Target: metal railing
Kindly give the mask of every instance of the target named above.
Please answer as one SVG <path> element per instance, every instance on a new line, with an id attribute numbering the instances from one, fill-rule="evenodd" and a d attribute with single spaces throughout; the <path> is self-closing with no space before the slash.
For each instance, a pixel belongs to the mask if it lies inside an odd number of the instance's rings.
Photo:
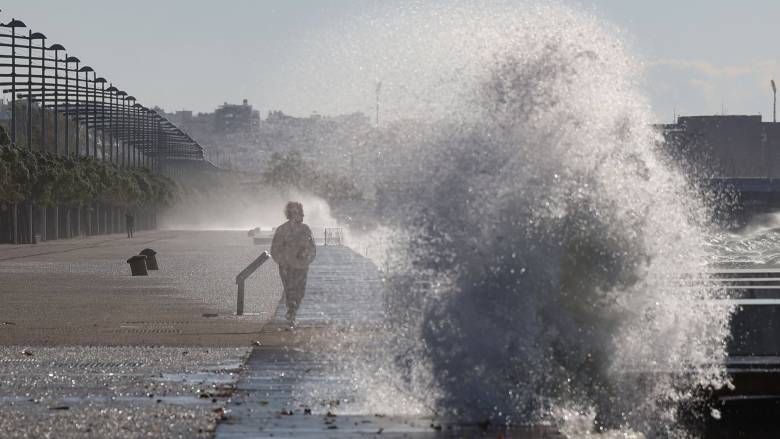
<path id="1" fill-rule="evenodd" d="M 245 291 L 245 280 L 250 276 L 264 263 L 270 258 L 270 253 L 267 251 L 264 252 L 236 276 L 236 284 L 238 285 L 236 311 L 236 315 L 243 315 Z"/>
<path id="2" fill-rule="evenodd" d="M 342 245 L 344 238 L 343 228 L 325 228 L 324 235 L 324 245 Z"/>

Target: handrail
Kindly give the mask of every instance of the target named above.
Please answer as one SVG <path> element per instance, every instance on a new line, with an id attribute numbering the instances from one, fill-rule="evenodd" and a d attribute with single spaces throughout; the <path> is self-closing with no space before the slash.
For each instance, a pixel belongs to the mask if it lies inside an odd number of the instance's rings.
<path id="1" fill-rule="evenodd" d="M 237 298 L 236 313 L 238 316 L 243 315 L 244 301 L 244 288 L 245 280 L 251 275 L 265 262 L 272 257 L 268 251 L 265 251 L 236 276 L 236 282 L 238 286 Z"/>

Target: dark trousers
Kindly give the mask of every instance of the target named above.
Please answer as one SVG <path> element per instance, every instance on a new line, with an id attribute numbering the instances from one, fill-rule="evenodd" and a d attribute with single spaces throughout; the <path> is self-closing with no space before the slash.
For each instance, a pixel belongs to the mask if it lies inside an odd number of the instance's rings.
<path id="1" fill-rule="evenodd" d="M 279 265 L 279 271 L 284 291 L 284 298 L 287 310 L 286 314 L 288 319 L 294 319 L 301 302 L 304 297 L 307 279 L 308 268 L 302 269 Z"/>

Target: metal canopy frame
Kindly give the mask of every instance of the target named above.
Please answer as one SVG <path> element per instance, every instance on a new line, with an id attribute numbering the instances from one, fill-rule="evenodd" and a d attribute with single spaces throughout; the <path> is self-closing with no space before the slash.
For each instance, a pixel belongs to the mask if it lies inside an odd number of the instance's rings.
<path id="1" fill-rule="evenodd" d="M 110 161 L 122 167 L 146 167 L 158 172 L 167 161 L 204 160 L 204 149 L 199 143 L 159 113 L 144 106 L 133 97 L 96 73 L 92 67 L 84 65 L 80 59 L 67 53 L 62 44 L 46 45 L 47 35 L 27 29 L 22 21 L 13 19 L 4 24 L 0 22 L 0 88 L 3 94 L 10 94 L 11 116 L 9 131 L 12 142 L 17 143 L 19 111 L 26 111 L 26 145 L 20 145 L 32 150 L 32 115 L 34 110 L 40 112 L 40 150 L 54 153 L 75 156 L 88 156 Z M 61 133 L 64 124 L 64 143 Z"/>

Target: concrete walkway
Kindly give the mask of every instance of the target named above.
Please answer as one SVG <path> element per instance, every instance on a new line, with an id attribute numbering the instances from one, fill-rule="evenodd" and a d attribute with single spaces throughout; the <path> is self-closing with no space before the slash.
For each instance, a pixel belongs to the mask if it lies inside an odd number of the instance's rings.
<path id="1" fill-rule="evenodd" d="M 281 286 L 273 264 L 262 267 L 247 283 L 246 318 L 212 318 L 234 314 L 236 295 L 235 275 L 264 250 L 242 232 L 217 231 L 213 232 L 162 231 L 138 233 L 134 239 L 115 235 L 49 242 L 24 246 L 0 245 L 0 344 L 95 345 L 248 346 L 271 317 L 281 292 Z M 156 249 L 160 270 L 143 277 L 131 277 L 126 259 L 147 247 Z"/>
<path id="2" fill-rule="evenodd" d="M 357 402 L 362 398 L 354 392 L 367 392 L 355 385 L 348 352 L 375 348 L 374 340 L 384 328 L 384 283 L 381 274 L 369 260 L 342 246 L 318 247 L 318 256 L 310 271 L 308 288 L 300 310 L 297 329 L 289 332 L 284 322 L 284 306 L 278 307 L 275 320 L 264 327 L 259 337 L 260 346 L 255 347 L 240 375 L 234 395 L 228 407 L 228 419 L 217 427 L 216 439 L 257 438 L 391 437 L 396 438 L 495 437 L 507 432 L 483 430 L 476 424 L 466 425 L 423 416 L 391 416 L 381 411 L 368 411 Z M 560 438 L 560 434 L 549 428 L 515 428 L 507 438 Z"/>
<path id="3" fill-rule="evenodd" d="M 140 233 L 132 241 L 120 235 L 43 243 L 35 246 L 0 246 L 0 382 L 0 428 L 11 437 L 110 437 L 114 438 L 175 437 L 258 438 L 275 437 L 483 437 L 497 437 L 499 432 L 417 416 L 396 418 L 350 405 L 362 390 L 353 386 L 350 370 L 335 363 L 350 349 L 344 341 L 371 350 L 374 335 L 383 330 L 384 294 L 382 275 L 371 262 L 344 246 L 318 246 L 318 256 L 310 269 L 308 285 L 295 332 L 286 330 L 277 266 L 265 263 L 246 283 L 245 316 L 235 317 L 236 274 L 267 248 L 254 245 L 244 232 L 206 232 L 162 231 Z M 145 277 L 131 277 L 125 260 L 146 247 L 156 249 L 160 270 Z M 532 438 L 560 437 L 549 430 L 513 431 L 511 437 Z"/>
<path id="4" fill-rule="evenodd" d="M 252 342 L 272 316 L 280 294 L 278 277 L 272 264 L 262 268 L 247 284 L 247 310 L 253 314 L 240 318 L 231 315 L 235 309 L 235 275 L 265 249 L 256 247 L 244 232 L 201 232 L 163 231 L 138 233 L 134 239 L 116 235 L 47 242 L 28 246 L 0 245 L 0 430 L 3 438 L 132 438 L 165 437 L 210 438 L 225 415 L 226 404 L 233 393 L 239 370 L 249 356 Z M 157 250 L 160 270 L 143 277 L 131 277 L 126 259 L 147 247 Z"/>

